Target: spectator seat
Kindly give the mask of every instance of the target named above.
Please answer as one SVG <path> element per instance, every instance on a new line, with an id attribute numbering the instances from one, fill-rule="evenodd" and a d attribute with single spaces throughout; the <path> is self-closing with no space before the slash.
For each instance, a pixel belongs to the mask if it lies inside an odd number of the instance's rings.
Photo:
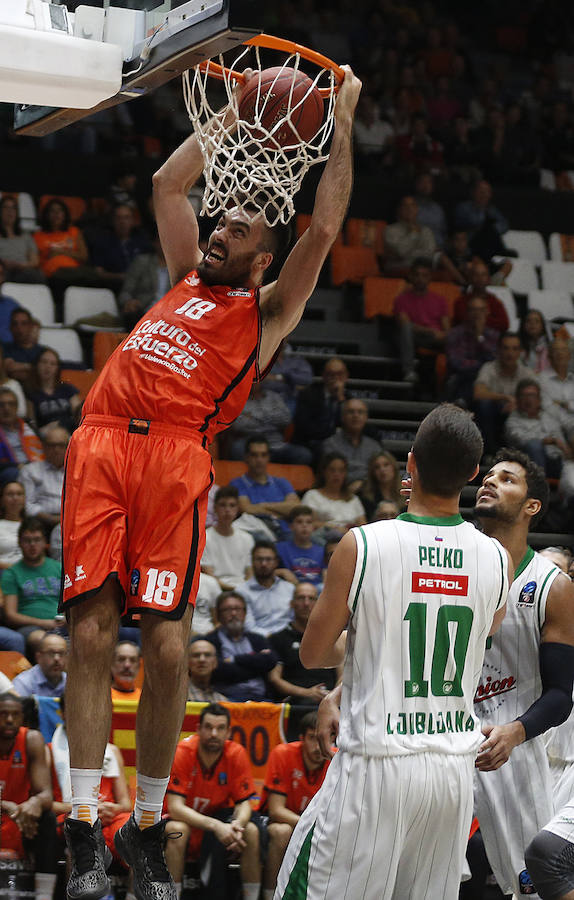
<path id="1" fill-rule="evenodd" d="M 557 321 L 561 320 L 574 321 L 574 306 L 571 294 L 564 291 L 544 290 L 531 291 L 528 296 L 528 308 L 541 310 L 546 319 Z"/>
<path id="2" fill-rule="evenodd" d="M 5 282 L 2 288 L 2 293 L 14 299 L 44 326 L 50 326 L 55 324 L 55 317 L 54 302 L 51 290 L 46 284 L 31 284 L 12 282 Z"/>
<path id="3" fill-rule="evenodd" d="M 503 303 L 509 319 L 509 327 L 511 331 L 517 331 L 519 327 L 519 318 L 517 314 L 516 305 L 512 292 L 508 287 L 488 285 L 488 292 L 494 295 Z"/>
<path id="4" fill-rule="evenodd" d="M 35 203 L 31 195 L 25 192 L 20 192 L 2 191 L 1 195 L 13 196 L 17 200 L 18 206 L 18 212 L 21 226 L 24 231 L 32 232 L 37 229 L 37 215 Z"/>
<path id="5" fill-rule="evenodd" d="M 73 328 L 58 328 L 42 327 L 40 331 L 39 343 L 56 351 L 59 355 L 64 366 L 69 363 L 84 366 L 84 360 L 82 348 L 78 334 Z"/>
<path id="6" fill-rule="evenodd" d="M 454 306 L 455 302 L 460 296 L 462 292 L 462 289 L 460 285 L 450 282 L 435 281 L 429 283 L 428 288 L 429 291 L 442 297 L 447 301 L 448 309 L 448 316 L 452 319 L 454 311 Z"/>
<path id="7" fill-rule="evenodd" d="M 574 262 L 565 262 L 549 261 L 542 264 L 541 268 L 542 282 L 542 288 L 546 290 L 558 291 L 570 293 L 574 292 Z"/>
<path id="8" fill-rule="evenodd" d="M 62 369 L 61 374 L 61 380 L 75 386 L 79 390 L 81 400 L 83 401 L 96 380 L 99 373 L 93 370 L 67 369 Z"/>
<path id="9" fill-rule="evenodd" d="M 66 204 L 70 212 L 72 222 L 75 223 L 85 215 L 87 210 L 87 202 L 83 197 L 77 196 L 52 195 L 46 194 L 40 197 L 39 204 L 39 212 L 40 214 L 48 202 L 54 199 L 61 201 Z"/>
<path id="10" fill-rule="evenodd" d="M 572 240 L 572 236 L 562 235 L 557 232 L 555 232 L 550 235 L 549 242 L 549 250 L 550 260 L 560 262 L 565 261 L 564 256 L 564 239 Z"/>
<path id="11" fill-rule="evenodd" d="M 542 235 L 536 231 L 510 230 L 503 235 L 503 241 L 506 247 L 517 252 L 519 258 L 529 260 L 538 266 L 547 259 L 546 247 Z"/>
<path id="12" fill-rule="evenodd" d="M 0 651 L 0 671 L 4 673 L 11 681 L 19 674 L 27 669 L 31 668 L 31 664 L 23 655 L 16 651 L 10 650 Z"/>
<path id="13" fill-rule="evenodd" d="M 535 266 L 533 262 L 522 258 L 512 259 L 512 270 L 506 279 L 506 285 L 513 293 L 528 294 L 529 291 L 538 289 L 539 285 Z"/>
<path id="14" fill-rule="evenodd" d="M 369 247 L 359 246 L 346 246 L 339 244 L 334 244 L 330 252 L 331 266 L 331 276 L 333 285 L 338 286 L 344 283 L 362 284 L 366 277 L 379 275 L 380 271 L 375 250 Z"/>
<path id="15" fill-rule="evenodd" d="M 128 335 L 124 332 L 111 332 L 98 330 L 94 335 L 93 344 L 93 367 L 97 372 L 101 371 L 109 357 L 119 345 Z"/>
<path id="16" fill-rule="evenodd" d="M 63 320 L 65 325 L 74 326 L 81 319 L 96 316 L 102 313 L 107 313 L 119 320 L 118 308 L 114 292 L 107 288 L 69 286 L 64 292 Z"/>
<path id="17" fill-rule="evenodd" d="M 407 282 L 401 278 L 387 278 L 380 276 L 366 277 L 363 284 L 364 306 L 364 312 L 365 318 L 370 319 L 376 315 L 389 316 L 393 315 L 394 302 L 397 296 L 405 289 Z"/>
<path id="18" fill-rule="evenodd" d="M 370 247 L 381 257 L 384 253 L 384 235 L 387 224 L 384 220 L 348 218 L 345 228 L 345 237 L 347 246 L 366 247 Z"/>
<path id="19" fill-rule="evenodd" d="M 315 476 L 310 466 L 270 463 L 267 470 L 270 475 L 287 479 L 292 485 L 296 491 L 303 492 L 314 486 Z M 218 459 L 214 460 L 215 482 L 220 486 L 227 485 L 231 480 L 245 474 L 246 466 L 244 462 Z"/>

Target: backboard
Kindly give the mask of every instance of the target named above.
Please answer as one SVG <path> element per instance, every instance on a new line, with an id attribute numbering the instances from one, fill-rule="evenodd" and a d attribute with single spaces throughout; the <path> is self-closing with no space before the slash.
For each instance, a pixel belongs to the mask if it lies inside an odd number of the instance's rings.
<path id="1" fill-rule="evenodd" d="M 123 68 L 122 86 L 118 93 L 94 107 L 87 109 L 58 108 L 15 104 L 14 109 L 14 131 L 19 134 L 39 137 L 52 133 L 96 112 L 144 95 L 203 61 L 233 48 L 260 33 L 261 0 L 159 0 L 83 0 L 79 3 L 69 0 L 65 4 L 72 14 L 80 6 L 118 7 L 145 11 L 144 55 L 125 61 Z"/>

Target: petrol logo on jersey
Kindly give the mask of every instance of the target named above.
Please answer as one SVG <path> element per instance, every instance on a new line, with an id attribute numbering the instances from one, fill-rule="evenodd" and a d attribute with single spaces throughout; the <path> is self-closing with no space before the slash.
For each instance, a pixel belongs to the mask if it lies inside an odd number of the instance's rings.
<path id="1" fill-rule="evenodd" d="M 517 607 L 533 607 L 534 605 L 535 594 L 537 587 L 537 583 L 534 581 L 530 581 L 525 584 L 520 593 L 517 603 Z"/>
<path id="2" fill-rule="evenodd" d="M 418 593 L 437 594 L 459 596 L 468 596 L 468 576 L 464 575 L 435 575 L 434 573 L 412 572 L 412 593 Z"/>

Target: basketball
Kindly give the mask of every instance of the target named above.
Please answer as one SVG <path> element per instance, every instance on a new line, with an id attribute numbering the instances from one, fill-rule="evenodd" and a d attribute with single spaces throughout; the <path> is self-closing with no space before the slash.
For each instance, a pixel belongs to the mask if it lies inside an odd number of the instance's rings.
<path id="1" fill-rule="evenodd" d="M 272 148 L 277 144 L 283 147 L 312 140 L 323 122 L 324 106 L 322 96 L 309 77 L 302 72 L 293 68 L 282 66 L 266 69 L 252 76 L 244 86 L 239 103 L 239 117 L 251 124 L 259 124 L 269 131 L 278 126 L 272 137 L 265 142 L 264 146 Z M 291 111 L 290 120 L 285 118 L 290 107 Z M 284 119 L 283 124 L 278 124 Z"/>

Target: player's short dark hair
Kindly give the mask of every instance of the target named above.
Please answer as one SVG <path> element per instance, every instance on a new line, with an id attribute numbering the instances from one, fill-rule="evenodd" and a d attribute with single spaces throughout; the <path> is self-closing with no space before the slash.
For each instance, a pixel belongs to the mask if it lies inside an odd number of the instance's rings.
<path id="1" fill-rule="evenodd" d="M 229 726 L 230 722 L 230 714 L 228 709 L 219 703 L 210 703 L 202 709 L 199 718 L 199 724 L 201 725 L 206 715 L 221 716 L 225 717 Z"/>
<path id="2" fill-rule="evenodd" d="M 266 540 L 257 540 L 254 545 L 251 552 L 252 557 L 257 549 L 267 549 L 272 550 L 277 559 L 278 557 L 278 553 L 275 545 L 272 541 Z"/>
<path id="3" fill-rule="evenodd" d="M 19 542 L 24 533 L 34 533 L 41 532 L 44 537 L 46 538 L 45 526 L 41 520 L 37 517 L 27 517 L 22 522 L 18 530 L 18 538 Z"/>
<path id="4" fill-rule="evenodd" d="M 247 609 L 247 604 L 245 598 L 240 594 L 235 591 L 231 590 L 227 590 L 220 593 L 216 600 L 216 612 L 219 616 L 220 608 L 221 606 L 226 599 L 230 597 L 234 597 L 240 600 L 243 604 L 245 609 Z"/>
<path id="5" fill-rule="evenodd" d="M 316 711 L 310 711 L 303 716 L 300 721 L 299 730 L 299 734 L 304 737 L 309 730 L 316 731 L 317 727 L 318 719 L 318 715 Z"/>
<path id="6" fill-rule="evenodd" d="M 313 512 L 312 508 L 306 505 L 301 504 L 292 508 L 286 517 L 288 522 L 291 523 L 301 516 L 313 516 Z"/>
<path id="7" fill-rule="evenodd" d="M 494 457 L 492 465 L 504 462 L 514 462 L 520 465 L 525 473 L 527 488 L 527 497 L 541 501 L 540 511 L 531 519 L 530 528 L 545 514 L 549 500 L 549 488 L 544 469 L 536 463 L 525 453 L 515 448 L 501 447 Z"/>
<path id="8" fill-rule="evenodd" d="M 22 711 L 24 706 L 23 701 L 24 698 L 16 694 L 9 691 L 4 692 L 0 693 L 0 703 L 7 702 L 15 702 L 21 707 Z"/>
<path id="9" fill-rule="evenodd" d="M 414 456 L 421 485 L 424 491 L 442 497 L 452 497 L 458 495 L 464 486 L 472 476 L 481 458 L 483 450 L 483 440 L 479 430 L 468 412 L 452 404 L 444 403 L 438 406 L 425 417 L 416 434 L 413 449 Z"/>
<path id="10" fill-rule="evenodd" d="M 254 434 L 247 438 L 245 445 L 245 453 L 248 453 L 250 449 L 253 444 L 266 444 L 268 451 L 270 448 L 269 439 L 263 434 Z"/>
<path id="11" fill-rule="evenodd" d="M 216 504 L 221 500 L 231 498 L 238 500 L 239 498 L 239 493 L 236 487 L 232 485 L 226 485 L 228 486 L 223 486 L 218 489 L 215 495 L 214 504 Z"/>

